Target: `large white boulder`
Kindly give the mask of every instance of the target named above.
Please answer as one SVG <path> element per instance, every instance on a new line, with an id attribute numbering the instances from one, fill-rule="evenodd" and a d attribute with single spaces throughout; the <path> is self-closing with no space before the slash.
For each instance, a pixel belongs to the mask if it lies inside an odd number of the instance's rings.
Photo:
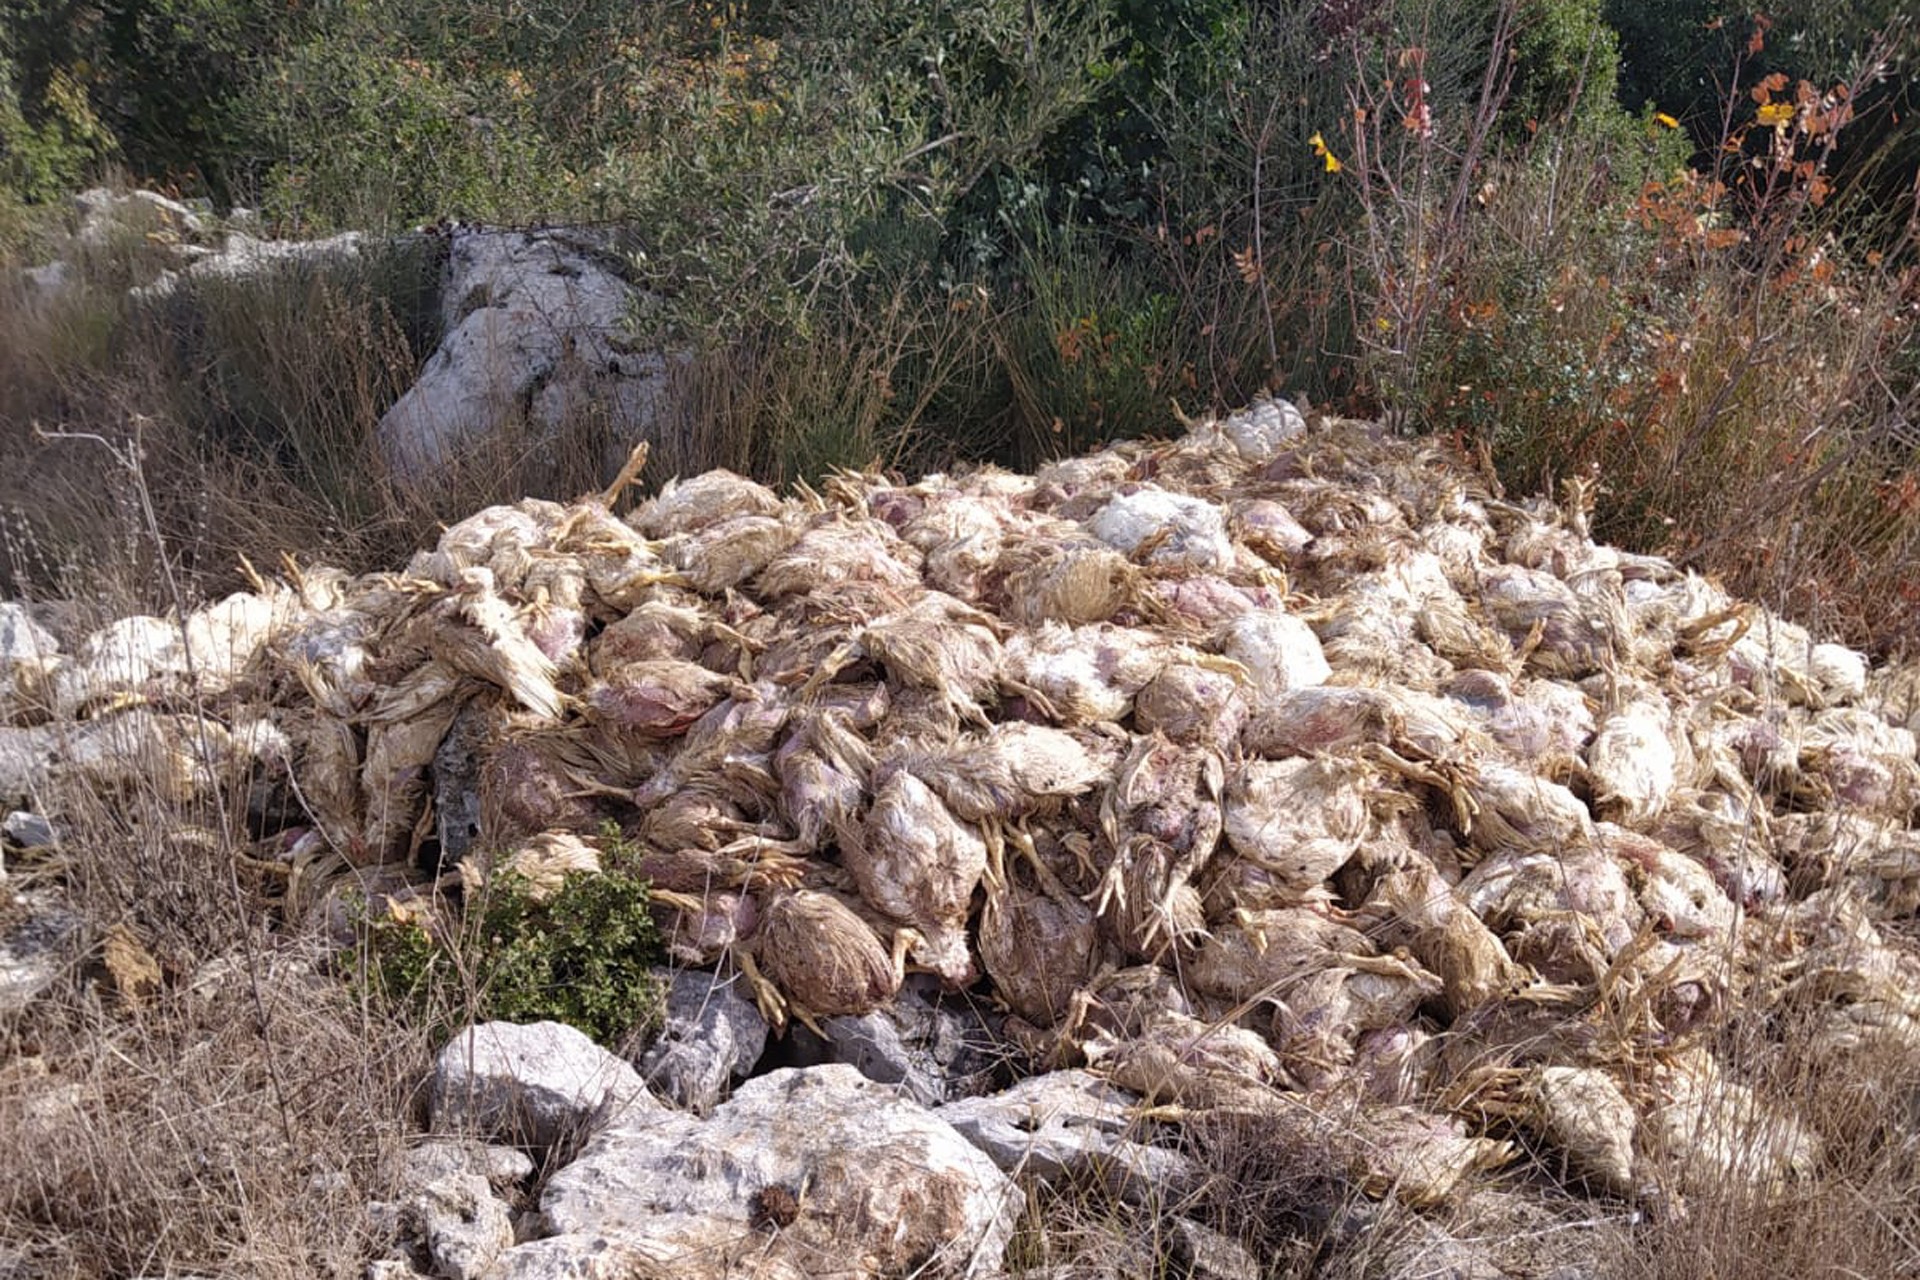
<path id="1" fill-rule="evenodd" d="M 647 1111 L 658 1109 L 633 1067 L 575 1028 L 556 1022 L 520 1024 L 493 1022 L 475 1025 L 454 1038 L 437 1056 L 429 1101 L 436 1131 L 468 1134 L 540 1148 L 549 1147 L 564 1137 L 577 1136 L 630 1110 Z"/>
<path id="2" fill-rule="evenodd" d="M 388 466 L 404 481 L 424 481 L 462 452 L 524 420 L 549 431 L 586 412 L 604 413 L 616 440 L 630 443 L 649 436 L 665 410 L 670 359 L 658 351 L 634 350 L 625 337 L 639 293 L 613 269 L 609 255 L 589 238 L 557 232 L 457 230 L 451 239 L 443 304 L 446 334 L 412 388 L 385 413 L 376 432 Z"/>
<path id="3" fill-rule="evenodd" d="M 982 1277 L 997 1274 L 1022 1199 L 1011 1180 L 937 1115 L 840 1063 L 805 1069 L 786 1068 L 747 1082 L 706 1121 L 667 1109 L 630 1111 L 596 1135 L 577 1160 L 551 1177 L 541 1204 L 550 1239 L 508 1250 L 497 1262 L 494 1276 L 593 1275 L 592 1258 L 610 1256 L 648 1260 L 681 1280 L 800 1275 Z M 558 1269 L 576 1253 L 578 1270 Z"/>

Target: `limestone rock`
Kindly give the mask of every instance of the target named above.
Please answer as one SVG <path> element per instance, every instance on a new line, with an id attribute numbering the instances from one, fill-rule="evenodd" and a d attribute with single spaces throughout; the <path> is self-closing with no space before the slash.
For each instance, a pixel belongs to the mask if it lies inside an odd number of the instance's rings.
<path id="1" fill-rule="evenodd" d="M 791 1062 L 802 1067 L 837 1061 L 851 1065 L 872 1081 L 901 1086 L 913 1099 L 929 1107 L 991 1090 L 1003 1055 L 985 1021 L 971 1011 L 930 999 L 909 983 L 894 1001 L 865 1015 L 830 1017 L 820 1022 L 826 1041 L 799 1027 L 792 1032 Z"/>
<path id="2" fill-rule="evenodd" d="M 496 1192 L 505 1192 L 532 1177 L 536 1167 L 531 1157 L 516 1147 L 445 1137 L 431 1137 L 407 1151 L 403 1159 L 403 1184 L 411 1186 L 424 1185 L 449 1176 L 472 1174 L 483 1177 Z"/>
<path id="3" fill-rule="evenodd" d="M 1189 1218 L 1179 1217 L 1167 1224 L 1166 1233 L 1170 1254 L 1179 1272 L 1193 1280 L 1260 1280 L 1263 1273 L 1259 1262 L 1244 1245 L 1221 1232 Z"/>
<path id="4" fill-rule="evenodd" d="M 514 1244 L 513 1220 L 507 1205 L 495 1197 L 486 1177 L 471 1173 L 455 1173 L 437 1179 L 416 1190 L 410 1200 L 415 1226 L 436 1274 L 451 1280 L 479 1280 L 497 1256 Z"/>
<path id="5" fill-rule="evenodd" d="M 766 1049 L 768 1025 L 751 998 L 739 991 L 737 982 L 720 979 L 710 971 L 690 969 L 658 975 L 667 983 L 665 1022 L 659 1037 L 644 1052 L 636 1064 L 649 1087 L 679 1106 L 703 1115 L 711 1111 L 734 1082 L 746 1076 Z"/>
<path id="6" fill-rule="evenodd" d="M 4 820 L 0 820 L 0 834 L 4 835 L 6 842 L 22 849 L 50 848 L 58 843 L 57 831 L 44 816 L 24 811 L 14 811 L 6 814 Z"/>
<path id="7" fill-rule="evenodd" d="M 46 725 L 19 727 L 0 725 L 0 804 L 14 805 L 31 802 L 33 797 L 44 790 L 50 778 L 58 745 L 57 728 Z"/>
<path id="8" fill-rule="evenodd" d="M 18 894 L 10 911 L 21 909 L 22 915 L 10 924 L 0 925 L 0 1017 L 18 1012 L 54 983 L 64 968 L 63 944 L 80 921 L 55 895 L 40 892 Z"/>
<path id="9" fill-rule="evenodd" d="M 550 1232 L 666 1263 L 681 1280 L 743 1276 L 987 1276 L 996 1272 L 1021 1202 L 1013 1183 L 943 1120 L 842 1063 L 806 1069 L 784 1068 L 746 1083 L 706 1121 L 665 1110 L 632 1110 L 596 1136 L 576 1161 L 552 1176 L 541 1204 Z M 514 1270 L 524 1249 L 551 1255 L 553 1241 L 516 1248 L 503 1258 L 500 1276 L 595 1275 L 599 1271 Z"/>
<path id="10" fill-rule="evenodd" d="M 376 429 L 382 453 L 397 475 L 415 482 L 429 477 L 455 455 L 525 418 L 549 430 L 590 407 L 607 415 L 616 438 L 629 443 L 648 436 L 664 409 L 670 359 L 658 352 L 630 350 L 623 338 L 629 316 L 640 295 L 611 268 L 608 253 L 591 239 L 558 232 L 456 231 L 450 246 L 444 302 L 446 335 L 412 388 L 388 410 Z"/>
<path id="11" fill-rule="evenodd" d="M 1088 1071 L 1073 1069 L 1032 1077 L 999 1094 L 953 1101 L 936 1112 L 1009 1175 L 1049 1183 L 1070 1179 L 1096 1179 L 1131 1204 L 1182 1197 L 1197 1186 L 1201 1176 L 1183 1154 L 1133 1141 L 1129 1109 L 1139 1101 L 1138 1096 L 1110 1085 Z"/>
<path id="12" fill-rule="evenodd" d="M 439 1132 L 474 1133 L 541 1148 L 632 1110 L 649 1111 L 657 1107 L 633 1068 L 573 1027 L 551 1021 L 524 1025 L 493 1022 L 474 1026 L 454 1038 L 437 1056 L 430 1100 L 434 1127 Z"/>

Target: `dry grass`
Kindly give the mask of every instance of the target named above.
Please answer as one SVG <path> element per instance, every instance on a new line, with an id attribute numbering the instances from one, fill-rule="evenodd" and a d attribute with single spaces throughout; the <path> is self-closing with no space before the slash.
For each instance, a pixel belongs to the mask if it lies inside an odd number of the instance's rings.
<path id="1" fill-rule="evenodd" d="M 57 1277 L 136 1275 L 357 1276 L 381 1246 L 367 1206 L 390 1195 L 394 1164 L 411 1124 L 411 1092 L 426 1050 L 403 1029 L 380 1023 L 347 1004 L 336 982 L 319 971 L 318 956 L 265 940 L 274 954 L 204 965 L 198 975 L 144 1007 L 130 1008 L 81 977 L 11 1030 L 7 1065 L 0 1073 L 0 1274 Z"/>
<path id="2" fill-rule="evenodd" d="M 429 241 L 399 244 L 332 267 L 290 267 L 242 282 L 199 281 L 155 302 L 127 296 L 126 284 L 151 275 L 150 247 L 140 243 L 75 252 L 81 285 L 49 300 L 20 287 L 0 296 L 0 592 L 18 598 L 96 599 L 152 609 L 162 553 L 193 598 L 213 597 L 245 585 L 243 558 L 268 567 L 284 554 L 360 572 L 395 567 L 447 524 L 486 504 L 534 496 L 568 498 L 603 486 L 619 463 L 604 421 L 589 411 L 553 432 L 511 431 L 465 452 L 429 486 L 400 486 L 379 463 L 373 430 L 437 340 L 436 258 Z M 137 454 L 142 481 L 122 464 L 129 447 Z M 154 510 L 143 510 L 141 483 Z"/>
<path id="3" fill-rule="evenodd" d="M 250 778 L 233 776 L 199 799 L 183 799 L 143 785 L 106 791 L 75 787 L 38 798 L 64 837 L 58 850 L 17 859 L 7 887 L 63 901 L 77 922 L 60 947 L 65 970 L 49 992 L 0 1026 L 0 1276 L 85 1277 L 144 1275 L 356 1276 L 380 1244 L 368 1203 L 388 1197 L 400 1145 L 415 1126 L 414 1098 L 429 1048 L 420 1033 L 376 1017 L 340 983 L 326 939 L 283 920 L 277 877 L 251 877 L 245 817 Z"/>

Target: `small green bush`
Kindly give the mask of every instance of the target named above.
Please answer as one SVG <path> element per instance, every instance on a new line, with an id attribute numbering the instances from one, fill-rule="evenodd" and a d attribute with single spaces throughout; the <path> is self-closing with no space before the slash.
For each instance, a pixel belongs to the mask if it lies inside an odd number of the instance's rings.
<path id="1" fill-rule="evenodd" d="M 652 972 L 664 955 L 649 909 L 651 895 L 648 880 L 616 869 L 599 874 L 571 873 L 550 896 L 536 895 L 526 881 L 511 875 L 496 876 L 478 902 L 470 902 L 454 937 L 442 937 L 408 913 L 364 917 L 357 975 L 375 999 L 445 1027 L 468 1020 L 561 1021 L 612 1047 L 659 1024 L 664 991 Z"/>

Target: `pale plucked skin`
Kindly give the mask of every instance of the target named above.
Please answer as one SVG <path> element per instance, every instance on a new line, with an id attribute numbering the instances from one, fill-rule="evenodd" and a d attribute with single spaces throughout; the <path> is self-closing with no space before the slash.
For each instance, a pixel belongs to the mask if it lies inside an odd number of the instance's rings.
<path id="1" fill-rule="evenodd" d="M 974 890 L 988 869 L 988 847 L 975 826 L 957 819 L 933 791 L 910 772 L 899 770 L 876 782 L 873 803 L 856 830 L 843 831 L 840 842 L 842 863 L 851 871 L 863 897 L 871 906 L 902 924 L 919 930 L 925 941 L 915 955 L 951 982 L 964 982 L 970 965 L 964 948 L 965 924 Z M 962 941 L 956 951 L 949 940 L 956 932 Z"/>
<path id="2" fill-rule="evenodd" d="M 1641 829 L 1659 818 L 1677 785 L 1679 760 L 1670 735 L 1665 709 L 1646 701 L 1635 700 L 1603 718 L 1586 757 L 1596 806 L 1614 814 L 1622 825 Z"/>
<path id="3" fill-rule="evenodd" d="M 583 697 L 589 714 L 597 720 L 633 732 L 664 738 L 677 736 L 688 729 L 732 691 L 734 680 L 678 658 L 631 661 L 606 671 L 601 679 L 587 689 Z"/>
<path id="4" fill-rule="evenodd" d="M 1296 758 L 1282 761 L 1247 761 L 1228 781 L 1225 804 L 1225 833 L 1236 852 L 1273 873 L 1287 886 L 1303 896 L 1340 869 L 1356 851 L 1372 826 L 1360 784 L 1365 776 L 1356 777 L 1350 767 L 1332 758 Z"/>

